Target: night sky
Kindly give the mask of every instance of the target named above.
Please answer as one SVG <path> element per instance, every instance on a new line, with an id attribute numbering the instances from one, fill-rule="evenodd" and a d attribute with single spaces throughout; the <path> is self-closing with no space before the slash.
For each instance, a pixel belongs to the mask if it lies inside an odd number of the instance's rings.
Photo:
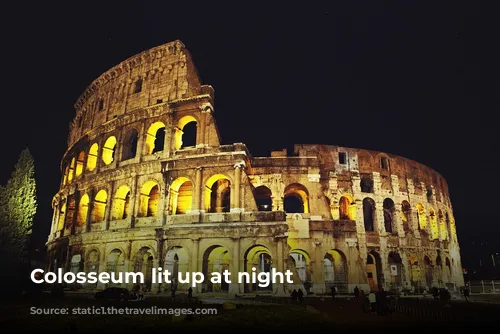
<path id="1" fill-rule="evenodd" d="M 2 38 L 2 129 L 0 137 L 3 144 L 0 183 L 5 184 L 22 149 L 28 146 L 35 158 L 39 208 L 36 218 L 35 237 L 42 244 L 46 241 L 52 215 L 51 198 L 57 192 L 61 178 L 59 163 L 66 148 L 69 124 L 75 114 L 73 104 L 88 85 L 103 72 L 136 53 L 179 38 L 191 53 L 203 82 L 215 88 L 215 116 L 224 144 L 244 142 L 254 156 L 268 155 L 271 149 L 292 148 L 294 143 L 327 144 L 370 149 L 401 155 L 425 164 L 443 175 L 448 180 L 465 266 L 470 245 L 475 239 L 498 243 L 500 226 L 495 210 L 500 184 L 496 166 L 499 161 L 497 124 L 499 63 L 497 20 L 488 18 L 489 8 L 480 8 L 477 1 L 466 6 L 457 1 L 417 2 L 396 2 L 390 6 L 370 1 L 354 3 L 346 1 L 329 4 L 305 2 L 309 7 L 294 7 L 288 4 L 272 7 L 268 4 L 217 7 L 211 2 L 181 6 L 179 1 L 138 2 L 134 4 L 106 1 L 68 1 L 65 6 L 56 6 L 44 1 L 27 4 L 19 1 L 14 4 L 3 4 L 0 21 Z"/>

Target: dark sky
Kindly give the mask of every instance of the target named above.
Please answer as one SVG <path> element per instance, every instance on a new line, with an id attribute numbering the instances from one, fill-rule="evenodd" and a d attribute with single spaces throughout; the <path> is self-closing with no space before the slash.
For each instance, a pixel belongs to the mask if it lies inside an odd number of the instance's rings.
<path id="1" fill-rule="evenodd" d="M 3 143 L 0 183 L 6 182 L 21 150 L 28 146 L 35 158 L 39 205 L 35 231 L 39 240 L 46 240 L 52 214 L 50 203 L 60 184 L 59 162 L 65 150 L 69 123 L 75 114 L 73 104 L 88 84 L 106 70 L 140 51 L 177 39 L 181 40 L 192 54 L 203 83 L 212 85 L 216 90 L 215 115 L 224 143 L 245 142 L 253 155 L 268 155 L 271 149 L 291 148 L 294 143 L 318 143 L 373 149 L 401 155 L 422 162 L 440 173 L 448 180 L 463 254 L 472 241 L 478 239 L 496 241 L 500 232 L 500 224 L 493 212 L 500 187 L 497 171 L 498 157 L 498 133 L 497 129 L 499 60 L 497 19 L 487 14 L 493 11 L 475 2 L 465 5 L 457 1 L 411 2 L 401 1 L 390 5 L 376 2 L 300 2 L 302 6 L 260 4 L 216 7 L 213 3 L 178 5 L 183 1 L 117 2 L 68 1 L 62 6 L 43 1 L 29 3 L 18 1 L 13 4 L 4 4 L 1 12 L 2 104 L 2 127 L 0 138 Z"/>

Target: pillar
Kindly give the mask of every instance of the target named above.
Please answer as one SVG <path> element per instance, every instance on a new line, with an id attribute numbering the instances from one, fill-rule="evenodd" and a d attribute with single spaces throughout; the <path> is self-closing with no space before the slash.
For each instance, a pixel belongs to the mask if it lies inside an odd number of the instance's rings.
<path id="1" fill-rule="evenodd" d="M 197 239 L 192 239 L 193 245 L 192 249 L 193 249 L 191 256 L 192 259 L 191 264 L 191 272 L 201 272 L 201 267 L 202 267 L 199 262 L 199 238 L 195 238 Z M 193 288 L 194 292 L 201 292 L 201 286 L 202 285 L 198 284 Z"/>
<path id="2" fill-rule="evenodd" d="M 230 266 L 231 270 L 231 274 L 230 278 L 232 283 L 229 284 L 229 296 L 233 297 L 240 294 L 244 290 L 243 283 L 241 284 L 238 283 L 238 274 L 240 271 L 240 256 L 239 258 L 240 250 L 240 238 L 233 238 L 233 246 L 232 257 Z"/>
<path id="3" fill-rule="evenodd" d="M 193 201 L 191 213 L 200 213 L 202 210 L 202 194 L 203 190 L 202 179 L 202 167 L 197 167 L 195 171 L 195 181 L 194 188 Z"/>
<path id="4" fill-rule="evenodd" d="M 313 268 L 312 279 L 312 291 L 316 294 L 321 294 L 325 292 L 324 272 L 323 265 L 324 264 L 323 259 L 322 245 L 321 241 L 315 241 L 314 244 L 315 248 L 314 249 L 314 261 L 311 261 L 311 267 Z"/>
<path id="5" fill-rule="evenodd" d="M 233 198 L 234 204 L 232 203 L 231 207 L 231 212 L 241 212 L 242 210 L 240 201 L 241 197 L 241 169 L 245 166 L 244 162 L 240 162 L 234 165 L 234 194 Z"/>
<path id="6" fill-rule="evenodd" d="M 280 296 L 285 296 L 286 294 L 284 288 L 286 280 L 286 278 L 284 274 L 285 273 L 284 258 L 284 252 L 283 241 L 286 239 L 283 237 L 279 237 L 277 238 L 276 249 L 276 253 L 277 271 L 283 273 L 284 279 L 283 283 L 278 283 L 278 281 L 275 283 L 277 287 L 278 288 L 274 291 L 275 295 Z"/>

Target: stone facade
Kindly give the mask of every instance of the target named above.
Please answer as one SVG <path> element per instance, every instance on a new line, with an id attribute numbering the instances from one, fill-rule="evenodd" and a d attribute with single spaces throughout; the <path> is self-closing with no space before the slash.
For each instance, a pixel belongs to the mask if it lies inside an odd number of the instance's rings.
<path id="1" fill-rule="evenodd" d="M 161 267 L 175 273 L 199 271 L 208 276 L 211 272 L 229 270 L 234 278 L 237 272 L 268 271 L 273 268 L 279 271 L 292 270 L 295 283 L 262 288 L 251 284 L 212 284 L 208 281 L 196 287 L 197 292 L 258 293 L 288 294 L 291 289 L 310 285 L 310 291 L 317 294 L 326 293 L 333 284 L 342 292 L 352 292 L 355 285 L 366 290 L 380 287 L 408 289 L 463 285 L 462 269 L 453 213 L 446 182 L 438 173 L 412 160 L 381 152 L 326 145 L 295 145 L 294 153 L 288 156 L 286 150 L 272 152 L 271 157 L 252 157 L 244 144 L 221 145 L 214 117 L 214 92 L 211 86 L 201 84 L 189 53 L 179 40 L 143 52 L 124 61 L 103 74 L 89 86 L 75 104 L 76 116 L 70 126 L 68 148 L 61 161 L 62 178 L 60 190 L 53 198 L 54 215 L 48 240 L 49 270 L 61 267 L 67 271 L 103 272 L 140 271 L 147 277 L 145 289 L 154 293 L 170 290 L 170 285 L 151 283 L 148 274 L 153 267 Z M 82 288 L 104 288 L 99 284 Z M 187 285 L 179 284 L 179 289 L 186 289 Z"/>

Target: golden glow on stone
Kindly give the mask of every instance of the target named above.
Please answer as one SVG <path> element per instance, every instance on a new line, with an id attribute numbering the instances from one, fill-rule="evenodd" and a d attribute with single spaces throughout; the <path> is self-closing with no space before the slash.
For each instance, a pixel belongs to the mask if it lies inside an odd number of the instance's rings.
<path id="1" fill-rule="evenodd" d="M 175 150 L 177 150 L 181 149 L 183 142 L 182 137 L 184 133 L 183 130 L 185 126 L 189 123 L 193 122 L 197 123 L 197 120 L 192 116 L 188 115 L 181 118 L 178 123 L 175 133 Z"/>
<path id="2" fill-rule="evenodd" d="M 145 154 L 147 155 L 152 154 L 155 147 L 155 143 L 158 130 L 162 128 L 165 128 L 165 124 L 161 122 L 154 122 L 149 128 L 146 135 L 145 144 Z"/>
<path id="3" fill-rule="evenodd" d="M 170 204 L 170 212 L 173 214 L 184 214 L 188 212 L 192 209 L 193 193 L 193 184 L 188 178 L 184 177 L 180 177 L 175 180 L 170 187 L 170 198 L 169 196 Z"/>
<path id="4" fill-rule="evenodd" d="M 94 143 L 91 147 L 88 154 L 87 163 L 87 170 L 89 171 L 93 171 L 96 167 L 97 163 L 98 151 L 99 147 L 97 143 Z"/>
<path id="5" fill-rule="evenodd" d="M 151 181 L 151 180 L 144 183 L 141 188 L 139 206 L 139 217 L 156 216 L 158 207 L 159 197 L 159 187 L 156 181 Z"/>
<path id="6" fill-rule="evenodd" d="M 118 220 L 127 218 L 129 214 L 130 206 L 130 195 L 131 189 L 126 185 L 121 185 L 116 192 L 115 197 L 113 201 L 113 205 L 111 215 L 111 220 Z"/>
<path id="7" fill-rule="evenodd" d="M 89 198 L 88 194 L 84 194 L 81 198 L 79 204 L 77 216 L 77 225 L 80 226 L 84 225 L 86 222 L 88 214 Z"/>
<path id="8" fill-rule="evenodd" d="M 117 144 L 117 140 L 115 136 L 110 136 L 106 141 L 103 148 L 102 157 L 103 162 L 107 165 L 111 164 L 114 160 L 114 156 L 116 144 Z"/>
<path id="9" fill-rule="evenodd" d="M 100 190 L 96 195 L 94 199 L 92 214 L 92 220 L 91 220 L 93 223 L 103 221 L 105 217 L 105 212 L 107 201 L 107 192 L 104 190 Z"/>

